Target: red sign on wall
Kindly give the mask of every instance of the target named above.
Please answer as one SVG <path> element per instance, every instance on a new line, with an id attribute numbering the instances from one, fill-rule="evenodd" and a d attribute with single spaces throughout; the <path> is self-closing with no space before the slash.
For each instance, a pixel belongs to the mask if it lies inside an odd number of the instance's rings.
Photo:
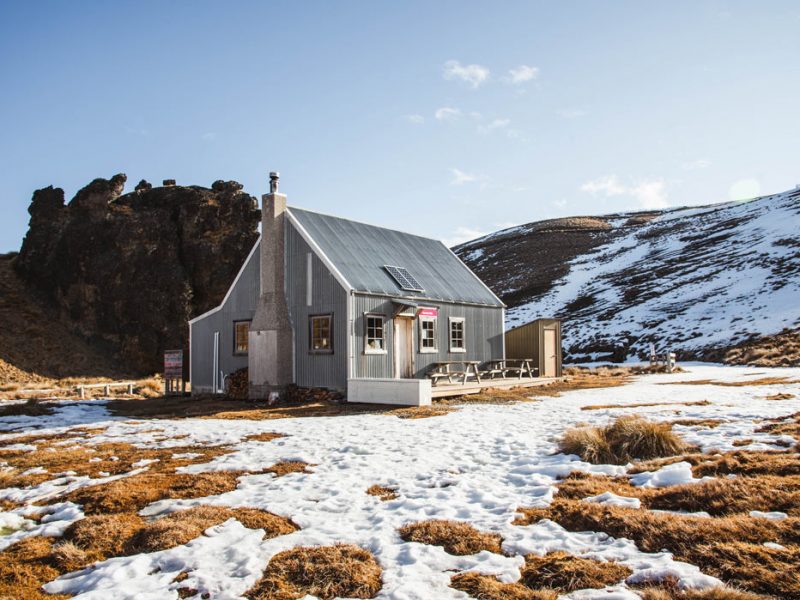
<path id="1" fill-rule="evenodd" d="M 418 312 L 418 316 L 423 317 L 438 317 L 438 309 L 430 307 L 421 307 Z"/>

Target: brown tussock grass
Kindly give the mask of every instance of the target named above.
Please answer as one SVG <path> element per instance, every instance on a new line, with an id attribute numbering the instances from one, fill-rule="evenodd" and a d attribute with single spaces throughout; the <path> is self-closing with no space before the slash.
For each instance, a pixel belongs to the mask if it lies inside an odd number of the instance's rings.
<path id="1" fill-rule="evenodd" d="M 800 592 L 800 577 L 795 566 L 800 558 L 800 519 L 791 517 L 780 521 L 750 518 L 742 515 L 712 518 L 703 518 L 650 512 L 646 510 L 591 504 L 576 500 L 556 497 L 551 505 L 544 509 L 520 509 L 522 514 L 515 523 L 522 525 L 532 524 L 542 519 L 550 519 L 570 531 L 593 531 L 604 532 L 614 537 L 632 539 L 643 552 L 658 552 L 666 548 L 678 559 L 698 566 L 705 572 L 751 592 L 775 595 L 779 597 L 796 597 Z M 776 542 L 788 547 L 784 551 L 772 550 L 763 546 L 766 541 Z"/>
<path id="2" fill-rule="evenodd" d="M 702 400 L 700 401 L 692 401 L 682 402 L 678 401 L 674 402 L 633 403 L 627 404 L 614 404 L 592 405 L 588 405 L 581 407 L 581 410 L 587 411 L 591 410 L 612 409 L 622 409 L 643 407 L 679 405 L 684 406 L 706 406 L 711 404 L 711 402 L 707 400 Z"/>
<path id="3" fill-rule="evenodd" d="M 53 409 L 46 404 L 41 402 L 37 399 L 31 399 L 23 403 L 16 403 L 4 406 L 0 406 L 0 417 L 17 416 L 32 416 L 32 417 L 49 415 L 53 413 Z"/>
<path id="4" fill-rule="evenodd" d="M 511 404 L 521 402 L 528 402 L 539 401 L 534 397 L 537 392 L 530 388 L 518 387 L 504 389 L 498 388 L 485 388 L 480 393 L 462 396 L 455 398 L 437 400 L 437 402 L 447 404 Z"/>
<path id="5" fill-rule="evenodd" d="M 583 389 L 593 389 L 613 387 L 624 385 L 630 381 L 633 374 L 630 368 L 621 367 L 617 368 L 603 367 L 588 369 L 577 367 L 568 367 L 564 369 L 565 381 L 558 381 L 547 385 L 530 389 L 532 395 L 539 397 L 543 396 L 554 397 L 560 396 L 562 392 Z"/>
<path id="6" fill-rule="evenodd" d="M 27 487 L 53 479 L 56 473 L 72 471 L 81 476 L 98 477 L 101 472 L 117 475 L 129 472 L 135 468 L 133 464 L 144 459 L 158 460 L 146 466 L 148 471 L 169 472 L 183 466 L 203 462 L 232 451 L 227 447 L 188 446 L 165 448 L 141 448 L 122 442 L 104 443 L 92 445 L 88 439 L 73 435 L 61 435 L 29 442 L 36 445 L 37 449 L 33 451 L 11 451 L 0 448 L 0 457 L 14 470 L 8 473 L 12 479 L 6 482 L 6 487 Z M 22 476 L 21 473 L 34 467 L 43 467 L 48 473 Z M 174 459 L 172 454 L 191 453 L 200 455 L 193 458 Z"/>
<path id="7" fill-rule="evenodd" d="M 673 425 L 688 426 L 686 427 L 695 426 L 700 427 L 715 428 L 722 424 L 724 420 L 718 419 L 692 419 L 688 418 L 686 419 L 679 419 L 669 422 Z"/>
<path id="8" fill-rule="evenodd" d="M 273 473 L 277 478 L 291 473 L 303 473 L 308 474 L 313 473 L 306 468 L 314 465 L 300 461 L 281 461 L 261 471 L 265 473 Z"/>
<path id="9" fill-rule="evenodd" d="M 261 578 L 252 589 L 244 594 L 249 600 L 293 600 L 308 595 L 316 596 L 323 600 L 331 600 L 336 597 L 359 598 L 373 598 L 382 588 L 382 569 L 369 551 L 353 545 L 338 544 L 333 546 L 313 547 L 299 547 L 276 554 L 270 561 Z"/>
<path id="10" fill-rule="evenodd" d="M 37 536 L 32 536 L 24 539 L 10 546 L 0 553 L 0 598 L 34 600 L 64 600 L 70 597 L 66 595 L 52 595 L 44 593 L 40 588 L 44 583 L 51 581 L 66 572 L 58 563 L 53 554 L 54 539 Z"/>
<path id="11" fill-rule="evenodd" d="M 451 579 L 450 586 L 481 600 L 557 600 L 558 592 L 551 590 L 532 590 L 519 583 L 503 583 L 494 577 L 473 572 L 465 572 L 454 575 Z"/>
<path id="12" fill-rule="evenodd" d="M 785 400 L 789 400 L 795 398 L 795 394 L 787 393 L 779 393 L 771 395 L 765 397 L 766 400 L 777 401 Z"/>
<path id="13" fill-rule="evenodd" d="M 750 438 L 743 438 L 741 439 L 733 440 L 732 445 L 735 447 L 741 447 L 749 445 L 753 443 L 753 440 Z"/>
<path id="14" fill-rule="evenodd" d="M 770 420 L 769 423 L 756 430 L 757 433 L 767 432 L 777 435 L 786 435 L 794 437 L 800 443 L 800 412 Z"/>
<path id="15" fill-rule="evenodd" d="M 662 422 L 652 422 L 634 415 L 618 417 L 613 423 L 604 427 L 587 427 L 568 429 L 559 442 L 559 451 L 565 454 L 574 454 L 593 464 L 625 464 L 635 459 L 643 460 L 680 454 L 687 449 L 686 444 L 671 431 L 671 424 Z"/>
<path id="16" fill-rule="evenodd" d="M 661 382 L 660 385 L 712 385 L 724 387 L 742 387 L 759 386 L 800 383 L 800 381 L 792 380 L 788 377 L 766 377 L 758 379 L 731 382 L 710 380 L 679 381 L 673 382 Z"/>
<path id="17" fill-rule="evenodd" d="M 443 416 L 457 409 L 455 409 L 449 406 L 438 404 L 428 406 L 412 407 L 392 410 L 390 414 L 402 419 L 418 419 Z"/>
<path id="18" fill-rule="evenodd" d="M 472 555 L 484 550 L 495 553 L 504 554 L 501 547 L 502 538 L 499 534 L 482 532 L 467 523 L 449 520 L 428 520 L 405 525 L 399 529 L 400 538 L 408 542 L 415 542 L 443 547 L 446 552 L 455 555 Z"/>
<path id="19" fill-rule="evenodd" d="M 121 479 L 105 484 L 80 488 L 68 494 L 63 498 L 82 505 L 86 514 L 99 514 L 118 513 L 133 510 L 138 511 L 156 500 L 195 498 L 221 494 L 236 489 L 239 477 L 249 473 L 240 471 L 220 471 L 194 474 L 174 473 L 145 473 Z"/>
<path id="20" fill-rule="evenodd" d="M 744 475 L 772 475 L 779 476 L 800 475 L 800 456 L 797 452 L 779 451 L 761 451 L 739 450 L 720 454 L 712 454 L 692 453 L 679 456 L 652 460 L 638 463 L 627 472 L 631 474 L 647 471 L 656 470 L 666 465 L 681 461 L 689 462 L 692 466 L 694 477 L 713 476 L 717 477 L 731 474 Z"/>
<path id="21" fill-rule="evenodd" d="M 680 589 L 677 584 L 677 580 L 669 578 L 655 584 L 637 585 L 632 586 L 644 600 L 770 600 L 771 597 L 744 591 L 725 586 L 718 586 L 702 590 Z"/>
<path id="22" fill-rule="evenodd" d="M 256 434 L 252 434 L 245 437 L 243 441 L 249 441 L 268 442 L 276 439 L 288 437 L 284 434 L 272 432 L 263 432 Z"/>
<path id="23" fill-rule="evenodd" d="M 395 499 L 399 496 L 395 488 L 381 486 L 377 484 L 374 484 L 367 489 L 366 492 L 369 495 L 378 497 L 382 501 L 387 501 Z"/>
<path id="24" fill-rule="evenodd" d="M 209 528 L 220 524 L 232 518 L 237 520 L 250 529 L 261 529 L 265 530 L 264 539 L 292 533 L 300 529 L 290 520 L 259 509 L 251 508 L 233 508 L 218 506 L 199 506 L 169 514 L 154 521 L 139 529 L 126 545 L 128 553 L 156 552 L 182 545 L 200 536 Z"/>
<path id="25" fill-rule="evenodd" d="M 529 555 L 525 557 L 525 565 L 521 572 L 520 582 L 531 589 L 544 588 L 550 588 L 566 593 L 585 588 L 601 588 L 619 583 L 633 573 L 628 567 L 612 561 L 603 561 L 575 556 L 565 552 L 558 551 L 549 553 L 544 556 Z"/>
<path id="26" fill-rule="evenodd" d="M 130 541 L 146 524 L 144 520 L 135 513 L 130 512 L 115 514 L 91 515 L 70 525 L 64 533 L 64 539 L 73 543 L 77 547 L 94 555 L 95 560 L 121 555 Z"/>
<path id="27" fill-rule="evenodd" d="M 595 476 L 576 472 L 561 480 L 558 485 L 558 497 L 579 500 L 598 495 L 609 491 L 621 496 L 639 498 L 643 507 L 652 509 L 693 512 L 705 511 L 714 516 L 746 514 L 754 510 L 766 512 L 779 511 L 795 516 L 800 516 L 800 476 L 787 477 L 768 475 L 742 476 L 731 479 L 726 478 L 712 479 L 701 483 L 671 486 L 664 488 L 643 488 L 631 485 L 626 477 Z"/>

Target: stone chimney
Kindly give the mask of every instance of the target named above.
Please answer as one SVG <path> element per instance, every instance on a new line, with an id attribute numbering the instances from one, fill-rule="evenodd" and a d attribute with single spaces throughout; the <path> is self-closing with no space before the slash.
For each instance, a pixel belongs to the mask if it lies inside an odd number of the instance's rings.
<path id="1" fill-rule="evenodd" d="M 272 399 L 276 393 L 280 394 L 287 385 L 293 383 L 293 338 L 285 292 L 285 274 L 284 270 L 285 244 L 286 196 L 278 192 L 279 173 L 271 172 L 270 177 L 270 193 L 262 196 L 262 223 L 260 248 L 261 276 L 261 296 L 250 328 L 248 356 L 249 394 L 250 399 Z"/>

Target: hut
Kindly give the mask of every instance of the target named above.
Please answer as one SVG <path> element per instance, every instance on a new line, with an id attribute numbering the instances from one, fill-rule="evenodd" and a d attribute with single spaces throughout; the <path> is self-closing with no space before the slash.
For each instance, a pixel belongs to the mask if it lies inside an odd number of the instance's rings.
<path id="1" fill-rule="evenodd" d="M 562 377 L 562 355 L 561 320 L 541 318 L 516 327 L 505 333 L 505 350 L 507 359 L 531 359 L 534 366 L 538 368 L 538 376 L 543 377 Z"/>

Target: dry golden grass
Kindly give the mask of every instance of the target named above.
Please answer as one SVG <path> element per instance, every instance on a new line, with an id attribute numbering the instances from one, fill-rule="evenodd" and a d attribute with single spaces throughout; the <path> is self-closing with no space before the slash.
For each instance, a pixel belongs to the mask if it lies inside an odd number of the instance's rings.
<path id="1" fill-rule="evenodd" d="M 654 584 L 640 585 L 633 586 L 641 597 L 645 600 L 771 600 L 770 596 L 752 593 L 725 586 L 718 586 L 702 590 L 679 589 L 677 580 L 669 578 Z"/>
<path id="2" fill-rule="evenodd" d="M 115 514 L 89 516 L 74 523 L 67 528 L 63 537 L 82 550 L 89 552 L 94 556 L 95 560 L 123 554 L 130 541 L 146 524 L 135 512 L 127 512 Z"/>
<path id="3" fill-rule="evenodd" d="M 5 486 L 25 487 L 38 484 L 53 478 L 53 474 L 70 471 L 82 476 L 99 477 L 101 472 L 115 475 L 129 472 L 134 469 L 134 463 L 145 459 L 158 461 L 148 465 L 148 471 L 173 471 L 178 467 L 204 462 L 231 451 L 228 447 L 188 446 L 165 448 L 140 448 L 123 442 L 93 444 L 82 436 L 88 432 L 81 430 L 73 430 L 66 433 L 45 438 L 33 435 L 10 441 L 37 445 L 35 451 L 10 450 L 0 447 L 0 459 L 6 462 L 11 469 L 6 475 Z M 48 471 L 42 474 L 22 475 L 25 470 L 40 466 Z M 174 459 L 173 454 L 195 453 L 196 457 Z"/>
<path id="4" fill-rule="evenodd" d="M 158 519 L 139 529 L 126 545 L 129 553 L 153 552 L 167 549 L 184 544 L 200 536 L 209 528 L 220 524 L 232 518 L 236 519 L 246 527 L 253 529 L 263 529 L 265 533 L 264 538 L 270 538 L 291 533 L 300 529 L 290 520 L 259 509 L 251 508 L 233 508 L 204 505 L 172 513 Z"/>
<path id="5" fill-rule="evenodd" d="M 330 600 L 336 597 L 359 598 L 373 598 L 382 588 L 382 569 L 369 551 L 353 545 L 336 545 L 322 547 L 299 547 L 276 554 L 270 561 L 261 578 L 244 596 L 251 600 L 293 600 L 308 595 L 316 596 L 323 600 Z"/>
<path id="6" fill-rule="evenodd" d="M 744 475 L 774 475 L 779 476 L 800 475 L 800 456 L 797 452 L 783 451 L 759 451 L 740 450 L 731 452 L 716 454 L 693 453 L 680 456 L 652 460 L 638 463 L 627 472 L 632 473 L 656 470 L 666 465 L 681 461 L 689 462 L 692 466 L 692 470 L 695 477 L 709 476 L 723 476 L 731 474 Z"/>
<path id="7" fill-rule="evenodd" d="M 669 406 L 673 405 L 692 406 L 706 406 L 712 403 L 707 400 L 702 400 L 700 401 L 696 401 L 682 402 L 678 401 L 674 402 L 664 402 L 642 403 L 618 404 L 588 405 L 581 407 L 581 410 L 587 411 L 590 410 L 613 409 L 620 408 L 633 408 L 657 406 Z"/>
<path id="8" fill-rule="evenodd" d="M 64 499 L 83 505 L 83 509 L 86 514 L 101 514 L 118 513 L 133 510 L 140 510 L 152 502 L 163 499 L 197 498 L 225 493 L 236 489 L 239 477 L 248 473 L 237 471 L 220 471 L 197 474 L 169 473 L 145 473 L 117 480 L 106 484 L 80 488 L 66 495 Z"/>
<path id="9" fill-rule="evenodd" d="M 405 408 L 392 410 L 390 414 L 403 419 L 419 419 L 432 417 L 443 416 L 455 410 L 453 407 L 437 404 L 436 404 L 435 405 Z"/>
<path id="10" fill-rule="evenodd" d="M 256 434 L 252 434 L 245 437 L 243 441 L 251 441 L 268 442 L 278 438 L 288 437 L 284 434 L 272 432 L 263 432 Z"/>
<path id="11" fill-rule="evenodd" d="M 65 572 L 69 572 L 81 569 L 92 562 L 86 552 L 71 542 L 66 541 L 57 543 L 53 546 L 51 555 L 52 559 L 59 569 Z"/>
<path id="12" fill-rule="evenodd" d="M 31 399 L 23 403 L 17 403 L 0 406 L 0 417 L 17 416 L 44 416 L 52 414 L 53 410 L 47 404 L 35 399 Z"/>
<path id="13" fill-rule="evenodd" d="M 704 380 L 683 381 L 669 382 L 661 382 L 660 385 L 712 385 L 724 387 L 739 387 L 762 386 L 784 384 L 800 383 L 798 380 L 792 380 L 788 377 L 767 377 L 758 379 L 734 381 L 735 382 L 726 381 Z"/>
<path id="14" fill-rule="evenodd" d="M 552 552 L 543 556 L 529 555 L 525 557 L 525 565 L 521 571 L 521 577 L 520 582 L 527 587 L 533 589 L 543 588 L 554 589 L 563 593 L 568 593 L 579 589 L 592 588 L 601 588 L 619 583 L 633 573 L 628 567 L 612 561 L 603 561 L 579 557 L 563 552 Z"/>
<path id="15" fill-rule="evenodd" d="M 769 423 L 756 430 L 757 433 L 765 432 L 777 435 L 786 435 L 794 437 L 800 443 L 800 412 L 787 416 L 769 420 Z"/>
<path id="16" fill-rule="evenodd" d="M 644 510 L 586 503 L 578 500 L 557 497 L 547 509 L 521 509 L 522 515 L 515 524 L 528 525 L 545 518 L 556 522 L 569 531 L 593 531 L 604 532 L 614 537 L 631 539 L 644 552 L 657 552 L 667 548 L 677 559 L 697 565 L 705 572 L 751 592 L 775 595 L 782 598 L 797 597 L 800 592 L 800 575 L 795 567 L 800 562 L 800 519 L 791 517 L 778 522 L 741 516 L 703 518 L 651 512 Z M 785 545 L 787 550 L 772 550 L 762 545 L 768 541 Z"/>
<path id="17" fill-rule="evenodd" d="M 671 431 L 671 424 L 652 422 L 634 415 L 626 415 L 618 418 L 608 426 L 575 428 L 566 431 L 559 443 L 559 451 L 566 454 L 574 454 L 593 464 L 625 464 L 633 460 L 646 460 L 659 457 L 676 455 L 686 450 L 686 444 Z"/>
<path id="18" fill-rule="evenodd" d="M 467 523 L 449 520 L 428 520 L 405 525 L 399 529 L 399 534 L 404 541 L 415 542 L 443 547 L 446 552 L 456 555 L 472 555 L 484 550 L 500 554 L 504 553 L 501 548 L 502 538 L 499 534 L 482 532 Z"/>
<path id="19" fill-rule="evenodd" d="M 790 393 L 775 393 L 777 394 L 770 395 L 765 397 L 766 400 L 777 401 L 785 400 L 789 400 L 795 398 L 795 395 Z"/>
<path id="20" fill-rule="evenodd" d="M 311 473 L 311 471 L 307 470 L 307 467 L 314 466 L 302 461 L 281 461 L 261 471 L 265 473 L 273 473 L 277 478 L 291 473 Z"/>
<path id="21" fill-rule="evenodd" d="M 454 575 L 451 579 L 451 587 L 462 591 L 479 600 L 557 600 L 559 594 L 552 590 L 532 590 L 519 583 L 502 583 L 494 577 L 473 572 L 464 572 Z"/>
<path id="22" fill-rule="evenodd" d="M 593 476 L 582 473 L 573 473 L 558 483 L 558 497 L 579 500 L 609 491 L 621 496 L 634 497 L 641 500 L 643 507 L 652 509 L 693 512 L 705 511 L 716 516 L 746 514 L 754 510 L 766 512 L 779 511 L 795 516 L 800 516 L 800 476 L 786 476 L 760 475 L 713 479 L 701 483 L 681 485 L 652 489 L 633 486 L 626 477 Z"/>
<path id="23" fill-rule="evenodd" d="M 477 394 L 473 394 L 452 398 L 437 400 L 438 403 L 448 404 L 510 404 L 520 402 L 527 402 L 536 401 L 535 395 L 537 393 L 533 388 L 516 387 L 507 389 L 495 388 L 486 388 Z"/>
<path id="24" fill-rule="evenodd" d="M 397 498 L 398 496 L 396 489 L 388 487 L 381 486 L 377 484 L 374 484 L 367 489 L 366 492 L 369 495 L 378 497 L 382 501 L 387 501 L 392 500 Z"/>
<path id="25" fill-rule="evenodd" d="M 692 426 L 712 428 L 718 427 L 723 421 L 719 419 L 693 419 L 688 418 L 684 419 L 679 419 L 671 421 L 671 425 Z"/>
<path id="26" fill-rule="evenodd" d="M 555 397 L 560 396 L 561 392 L 583 389 L 595 389 L 621 386 L 629 382 L 633 374 L 629 368 L 617 368 L 601 367 L 594 369 L 587 369 L 576 367 L 568 367 L 563 371 L 567 377 L 565 381 L 555 382 L 548 385 L 530 389 L 531 395 Z"/>
<path id="27" fill-rule="evenodd" d="M 20 600 L 64 600 L 70 596 L 63 595 L 53 595 L 47 594 L 40 590 L 41 585 L 56 578 L 65 572 L 58 564 L 53 555 L 53 538 L 34 536 L 22 540 L 10 546 L 0 553 L 0 598 Z"/>

